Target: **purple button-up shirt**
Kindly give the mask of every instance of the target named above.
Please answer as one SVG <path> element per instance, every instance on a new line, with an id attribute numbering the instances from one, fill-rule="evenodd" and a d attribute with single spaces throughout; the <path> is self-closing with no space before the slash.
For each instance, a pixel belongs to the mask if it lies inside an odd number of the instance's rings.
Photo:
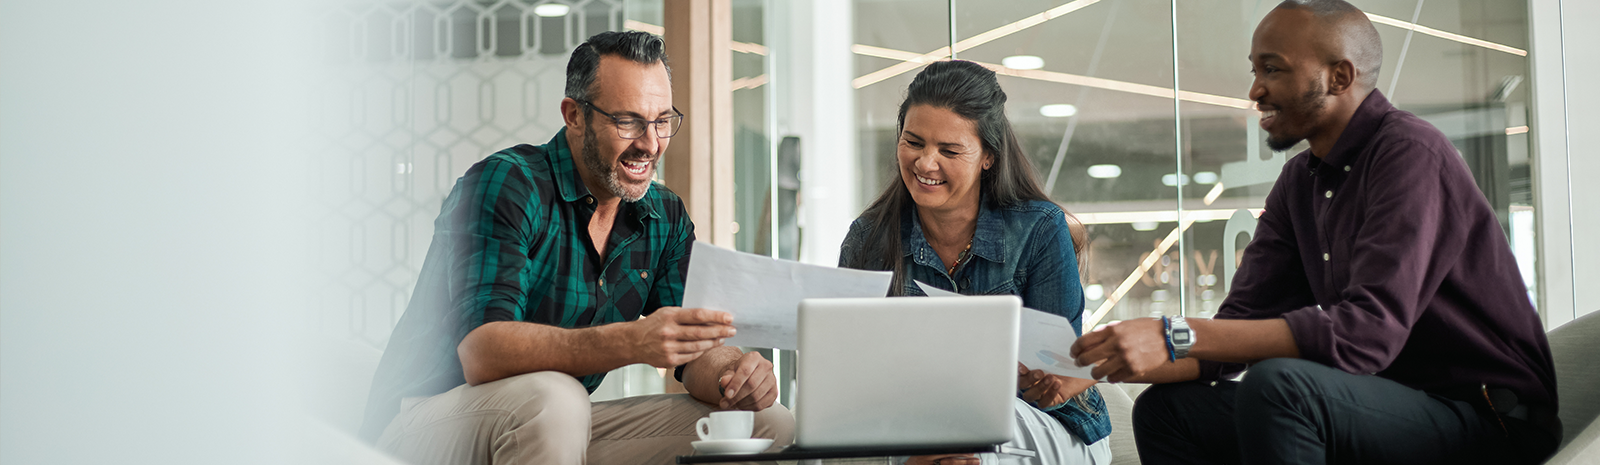
<path id="1" fill-rule="evenodd" d="M 1269 195 L 1254 235 L 1216 319 L 1286 319 L 1302 358 L 1359 375 L 1374 374 L 1426 392 L 1477 388 L 1481 385 L 1515 390 L 1522 402 L 1556 406 L 1556 384 L 1551 355 L 1539 316 L 1531 305 L 1506 238 L 1493 212 L 1455 148 L 1440 131 L 1411 113 L 1395 109 L 1376 89 L 1363 101 L 1329 154 L 1321 160 L 1305 150 L 1286 164 Z M 1202 381 L 1240 371 L 1243 365 L 1201 361 Z"/>

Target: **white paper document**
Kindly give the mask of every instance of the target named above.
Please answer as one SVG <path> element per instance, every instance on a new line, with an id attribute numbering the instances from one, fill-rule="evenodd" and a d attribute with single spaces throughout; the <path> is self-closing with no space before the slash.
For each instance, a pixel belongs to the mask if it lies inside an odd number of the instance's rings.
<path id="1" fill-rule="evenodd" d="M 1018 354 L 1018 361 L 1031 370 L 1036 369 L 1052 374 L 1085 379 L 1092 379 L 1092 367 L 1077 367 L 1070 354 L 1070 349 L 1077 337 L 1071 321 L 1061 316 L 1024 307 L 1021 312 Z M 962 296 L 959 294 L 944 290 L 916 280 L 917 285 L 930 297 Z"/>
<path id="2" fill-rule="evenodd" d="M 1020 318 L 1019 361 L 1030 369 L 1037 369 L 1051 374 L 1093 380 L 1092 367 L 1077 367 L 1069 351 L 1077 337 L 1070 320 L 1061 316 L 1031 309 L 1024 309 Z"/>
<path id="3" fill-rule="evenodd" d="M 735 346 L 795 349 L 797 345 L 797 310 L 801 300 L 809 298 L 853 298 L 886 296 L 892 276 L 891 272 L 876 272 L 811 265 L 730 250 L 697 240 L 692 251 L 685 286 L 683 307 L 713 309 L 733 314 L 737 335 L 724 341 L 726 345 Z"/>

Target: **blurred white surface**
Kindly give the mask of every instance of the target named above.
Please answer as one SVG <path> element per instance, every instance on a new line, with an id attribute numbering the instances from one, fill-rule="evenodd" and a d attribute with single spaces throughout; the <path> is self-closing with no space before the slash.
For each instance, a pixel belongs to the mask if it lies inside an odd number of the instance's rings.
<path id="1" fill-rule="evenodd" d="M 0 2 L 0 346 L 0 463 L 285 463 L 294 430 L 293 384 L 299 376 L 288 338 L 306 302 L 302 294 L 304 161 L 295 145 L 301 141 L 303 88 L 316 56 L 302 48 L 307 25 L 299 2 L 95 1 L 78 2 Z"/>

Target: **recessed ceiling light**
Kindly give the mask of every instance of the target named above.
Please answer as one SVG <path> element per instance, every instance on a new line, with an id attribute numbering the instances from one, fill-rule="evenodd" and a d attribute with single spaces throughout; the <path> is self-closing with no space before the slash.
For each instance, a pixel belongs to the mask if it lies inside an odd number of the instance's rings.
<path id="1" fill-rule="evenodd" d="M 1041 57 L 1028 55 L 1018 55 L 1002 58 L 1002 65 L 1008 68 L 1023 70 L 1031 70 L 1043 68 L 1044 62 Z"/>
<path id="2" fill-rule="evenodd" d="M 1195 182 L 1202 184 L 1214 184 L 1218 179 L 1217 173 L 1208 171 L 1203 171 L 1195 174 L 1193 178 Z"/>
<path id="3" fill-rule="evenodd" d="M 1104 287 L 1100 284 L 1092 284 L 1084 287 L 1084 292 L 1086 300 L 1094 301 L 1101 300 L 1104 296 Z"/>
<path id="4" fill-rule="evenodd" d="M 1077 108 L 1071 104 L 1050 104 L 1040 107 L 1040 114 L 1047 117 L 1069 117 L 1077 114 Z"/>
<path id="5" fill-rule="evenodd" d="M 1112 164 L 1091 165 L 1087 171 L 1090 177 L 1098 179 L 1107 179 L 1119 177 L 1121 173 L 1121 169 L 1118 165 Z"/>
<path id="6" fill-rule="evenodd" d="M 546 4 L 539 5 L 534 8 L 534 14 L 543 17 L 559 17 L 567 15 L 571 9 L 568 5 L 557 3 L 548 3 Z"/>
<path id="7" fill-rule="evenodd" d="M 1167 174 L 1162 177 L 1163 186 L 1176 186 L 1181 178 L 1182 184 L 1186 185 L 1190 183 L 1190 178 L 1186 175 Z"/>
<path id="8" fill-rule="evenodd" d="M 1152 221 L 1137 221 L 1130 224 L 1134 230 L 1139 231 L 1151 231 L 1156 229 L 1159 223 Z"/>

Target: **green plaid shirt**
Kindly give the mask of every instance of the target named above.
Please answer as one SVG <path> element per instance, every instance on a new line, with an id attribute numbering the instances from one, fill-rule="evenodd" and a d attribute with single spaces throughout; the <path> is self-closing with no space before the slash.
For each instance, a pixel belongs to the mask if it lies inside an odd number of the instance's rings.
<path id="1" fill-rule="evenodd" d="M 396 327 L 373 380 L 362 436 L 375 439 L 398 411 L 401 398 L 438 395 L 465 382 L 456 347 L 473 328 L 495 321 L 524 321 L 570 329 L 634 320 L 664 306 L 680 306 L 690 249 L 694 241 L 693 225 L 680 198 L 661 185 L 654 185 L 639 202 L 622 202 L 608 241 L 611 251 L 601 257 L 587 233 L 596 202 L 577 172 L 563 130 L 544 146 L 519 145 L 496 153 L 472 166 L 457 182 L 441 208 L 433 238 L 410 303 Z M 591 393 L 603 380 L 603 373 L 578 378 Z"/>

